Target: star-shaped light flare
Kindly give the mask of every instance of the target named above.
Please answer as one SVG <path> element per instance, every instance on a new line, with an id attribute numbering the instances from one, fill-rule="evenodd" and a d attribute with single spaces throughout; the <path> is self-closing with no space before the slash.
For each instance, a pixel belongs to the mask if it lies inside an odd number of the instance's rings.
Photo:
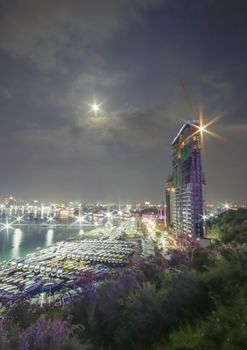
<path id="1" fill-rule="evenodd" d="M 200 134 L 201 138 L 201 144 L 203 148 L 204 142 L 204 135 L 207 134 L 222 141 L 224 141 L 224 138 L 212 131 L 208 129 L 209 126 L 213 124 L 221 118 L 218 116 L 212 119 L 208 122 L 204 124 L 203 120 L 205 119 L 203 116 L 202 108 L 200 106 L 199 111 L 199 125 L 195 123 L 192 123 L 192 124 L 196 129 L 196 130 L 191 136 L 190 134 L 190 138 L 198 134 Z"/>
<path id="2" fill-rule="evenodd" d="M 94 104 L 87 104 L 92 108 L 89 111 L 89 113 L 93 112 L 96 116 L 99 112 L 103 112 L 102 111 L 101 107 L 104 102 L 104 101 L 100 103 L 97 103 L 95 99 L 93 103 Z"/>

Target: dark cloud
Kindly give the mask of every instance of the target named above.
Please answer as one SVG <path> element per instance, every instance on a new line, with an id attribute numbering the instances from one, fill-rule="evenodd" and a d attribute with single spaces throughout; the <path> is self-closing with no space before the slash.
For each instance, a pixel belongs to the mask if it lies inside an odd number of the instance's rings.
<path id="1" fill-rule="evenodd" d="M 128 19 L 137 20 L 140 18 L 140 12 L 157 5 L 161 2 L 157 0 L 107 0 L 103 1 L 97 0 L 53 0 L 52 2 L 48 0 L 16 0 L 12 2 L 3 2 L 1 7 L 0 38 L 0 48 L 10 54 L 11 56 L 24 59 L 37 66 L 41 71 L 45 71 L 56 68 L 67 71 L 65 63 L 66 58 L 71 57 L 86 61 L 100 57 L 100 48 L 104 45 L 106 40 L 108 40 L 125 25 Z"/>
<path id="2" fill-rule="evenodd" d="M 225 143 L 208 136 L 203 156 L 207 182 L 207 199 L 217 201 L 227 200 L 246 201 L 245 176 L 247 170 L 246 157 L 246 62 L 247 56 L 246 39 L 246 2 L 241 0 L 212 1 L 180 0 L 108 0 L 104 1 L 54 0 L 13 0 L 0 3 L 0 115 L 1 119 L 0 140 L 2 166 L 1 175 L 1 194 L 14 193 L 25 198 L 62 199 L 133 201 L 149 199 L 162 202 L 164 197 L 164 182 L 170 170 L 170 143 L 184 121 L 195 116 L 200 105 L 203 109 L 206 118 L 221 117 L 211 128 L 226 139 Z M 89 111 L 94 99 L 101 104 L 102 111 L 96 115 Z"/>

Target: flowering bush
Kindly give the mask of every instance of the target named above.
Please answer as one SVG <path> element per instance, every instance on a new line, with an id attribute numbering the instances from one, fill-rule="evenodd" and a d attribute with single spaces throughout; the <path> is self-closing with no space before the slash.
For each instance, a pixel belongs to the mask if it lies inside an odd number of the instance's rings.
<path id="1" fill-rule="evenodd" d="M 72 328 L 70 324 L 67 320 L 63 321 L 55 320 L 47 320 L 44 315 L 41 315 L 37 322 L 33 325 L 30 326 L 20 334 L 20 342 L 19 344 L 20 350 L 43 349 L 66 349 L 69 344 L 70 344 L 73 333 Z"/>

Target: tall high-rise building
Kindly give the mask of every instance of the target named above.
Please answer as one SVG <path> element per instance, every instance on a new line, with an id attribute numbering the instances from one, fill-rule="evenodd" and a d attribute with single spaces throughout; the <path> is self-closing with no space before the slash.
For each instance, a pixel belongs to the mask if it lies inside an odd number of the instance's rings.
<path id="1" fill-rule="evenodd" d="M 180 236 L 185 238 L 190 237 L 203 238 L 204 234 L 203 214 L 204 214 L 203 188 L 204 182 L 202 170 L 201 151 L 201 134 L 199 128 L 199 120 L 195 120 L 184 124 L 175 138 L 172 143 L 172 175 L 168 178 L 166 186 L 167 223 L 168 230 L 169 230 Z"/>

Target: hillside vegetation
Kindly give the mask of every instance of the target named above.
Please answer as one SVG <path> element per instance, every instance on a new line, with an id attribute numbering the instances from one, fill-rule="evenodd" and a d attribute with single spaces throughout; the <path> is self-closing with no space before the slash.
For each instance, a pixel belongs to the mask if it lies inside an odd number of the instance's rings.
<path id="1" fill-rule="evenodd" d="M 180 252 L 175 252 L 170 262 L 158 255 L 148 261 L 136 260 L 131 267 L 120 272 L 118 276 L 107 278 L 100 287 L 94 288 L 90 280 L 82 284 L 85 296 L 81 301 L 64 310 L 49 310 L 31 309 L 27 304 L 18 305 L 0 323 L 0 349 L 71 349 L 124 350 L 128 349 L 145 350 L 246 350 L 247 337 L 247 210 L 227 211 L 208 227 L 218 240 L 208 248 L 200 248 L 195 252 L 193 261 L 189 260 Z"/>

